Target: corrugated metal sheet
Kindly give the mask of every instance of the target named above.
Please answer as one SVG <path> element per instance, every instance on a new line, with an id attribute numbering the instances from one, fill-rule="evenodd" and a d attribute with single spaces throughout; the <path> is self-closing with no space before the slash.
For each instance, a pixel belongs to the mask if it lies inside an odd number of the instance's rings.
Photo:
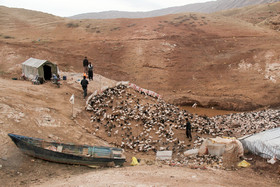
<path id="1" fill-rule="evenodd" d="M 33 58 L 29 58 L 29 59 L 22 63 L 22 65 L 30 66 L 33 67 L 38 68 L 39 67 L 46 62 L 48 61 L 46 60 L 42 60 Z"/>
<path id="2" fill-rule="evenodd" d="M 264 158 L 271 158 L 275 155 L 277 159 L 280 160 L 280 128 L 274 128 L 276 129 L 272 129 L 259 133 L 243 139 L 244 140 L 241 140 L 242 143 L 244 148 L 247 149 L 253 153 L 260 156 Z"/>

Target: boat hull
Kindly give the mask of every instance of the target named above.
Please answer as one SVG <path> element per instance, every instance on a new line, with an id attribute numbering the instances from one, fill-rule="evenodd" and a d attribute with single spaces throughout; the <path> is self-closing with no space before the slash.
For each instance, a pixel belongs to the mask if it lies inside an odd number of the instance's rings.
<path id="1" fill-rule="evenodd" d="M 12 134 L 8 134 L 13 141 L 20 150 L 26 154 L 38 158 L 54 162 L 70 164 L 88 165 L 92 165 L 105 166 L 109 164 L 122 165 L 125 161 L 125 157 L 117 157 L 113 155 L 114 150 L 119 151 L 122 149 L 110 147 L 98 147 L 83 145 L 66 144 L 53 142 L 48 142 L 41 139 L 33 138 L 28 137 L 19 135 Z M 100 150 L 104 150 L 103 153 L 91 155 L 87 154 L 87 153 L 83 155 L 83 150 L 92 150 L 90 149 Z M 61 149 L 61 152 L 56 149 L 60 147 L 70 150 L 75 150 L 76 154 L 64 153 Z M 45 147 L 51 147 L 55 149 L 57 150 L 50 150 Z"/>

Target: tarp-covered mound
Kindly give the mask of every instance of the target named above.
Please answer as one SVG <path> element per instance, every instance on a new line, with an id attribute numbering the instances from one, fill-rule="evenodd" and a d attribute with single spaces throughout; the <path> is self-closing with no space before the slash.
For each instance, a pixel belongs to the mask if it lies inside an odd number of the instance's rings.
<path id="1" fill-rule="evenodd" d="M 211 154 L 214 155 L 219 156 L 224 154 L 224 153 L 236 151 L 238 157 L 242 157 L 244 153 L 243 147 L 240 141 L 235 138 L 229 138 L 225 137 L 221 138 L 222 137 L 217 137 L 215 138 L 210 138 L 205 140 L 199 150 L 199 154 L 206 154 L 207 152 Z M 213 150 L 212 153 L 211 153 L 211 149 Z M 207 150 L 209 151 L 204 151 Z"/>
<path id="2" fill-rule="evenodd" d="M 275 156 L 279 161 L 280 159 L 280 128 L 274 128 L 276 129 L 272 129 L 259 133 L 243 139 L 241 141 L 243 145 L 244 149 L 246 149 L 255 154 L 260 156 L 264 158 L 271 158 Z"/>

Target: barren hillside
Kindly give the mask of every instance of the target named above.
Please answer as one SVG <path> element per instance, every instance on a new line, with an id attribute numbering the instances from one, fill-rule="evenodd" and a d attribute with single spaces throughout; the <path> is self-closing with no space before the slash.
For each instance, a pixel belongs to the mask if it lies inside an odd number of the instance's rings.
<path id="1" fill-rule="evenodd" d="M 30 57 L 49 60 L 59 65 L 60 69 L 67 71 L 82 71 L 82 60 L 85 55 L 93 62 L 96 72 L 106 77 L 116 80 L 128 80 L 148 89 L 153 90 L 163 95 L 165 99 L 173 103 L 183 105 L 191 105 L 195 102 L 204 107 L 212 107 L 233 110 L 249 110 L 269 106 L 279 106 L 279 60 L 279 33 L 272 28 L 246 22 L 251 16 L 250 12 L 261 12 L 266 13 L 267 19 L 273 19 L 268 11 L 274 10 L 273 15 L 279 15 L 279 3 L 269 5 L 259 6 L 248 12 L 246 8 L 238 10 L 240 16 L 243 9 L 242 17 L 246 17 L 245 21 L 236 18 L 232 12 L 232 16 L 226 16 L 215 14 L 203 14 L 189 13 L 142 19 L 89 20 L 74 21 L 32 11 L 1 7 L 1 23 L 0 58 L 1 76 L 8 77 L 19 76 L 21 69 L 20 64 Z"/>
<path id="2" fill-rule="evenodd" d="M 197 3 L 189 4 L 182 6 L 171 7 L 162 9 L 144 12 L 137 12 L 115 11 L 108 11 L 93 13 L 86 13 L 75 15 L 68 18 L 75 19 L 104 19 L 127 18 L 143 18 L 161 16 L 172 14 L 184 13 L 188 12 L 209 13 L 217 12 L 220 11 L 233 9 L 250 6 L 251 5 L 255 5 L 272 3 L 279 2 L 279 0 L 218 0 L 214 1 L 210 1 L 202 3 Z"/>
<path id="3" fill-rule="evenodd" d="M 276 3 L 276 4 L 258 5 L 239 9 L 235 9 L 227 11 L 223 11 L 216 13 L 219 15 L 240 19 L 259 26 L 269 28 L 273 30 L 280 31 L 280 3 Z"/>

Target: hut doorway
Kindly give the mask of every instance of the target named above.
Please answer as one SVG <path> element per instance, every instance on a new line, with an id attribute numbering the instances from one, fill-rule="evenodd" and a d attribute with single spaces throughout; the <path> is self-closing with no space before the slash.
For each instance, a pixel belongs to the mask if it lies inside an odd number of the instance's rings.
<path id="1" fill-rule="evenodd" d="M 44 74 L 44 79 L 47 80 L 51 80 L 52 74 L 51 67 L 47 65 L 45 65 L 43 66 Z"/>

